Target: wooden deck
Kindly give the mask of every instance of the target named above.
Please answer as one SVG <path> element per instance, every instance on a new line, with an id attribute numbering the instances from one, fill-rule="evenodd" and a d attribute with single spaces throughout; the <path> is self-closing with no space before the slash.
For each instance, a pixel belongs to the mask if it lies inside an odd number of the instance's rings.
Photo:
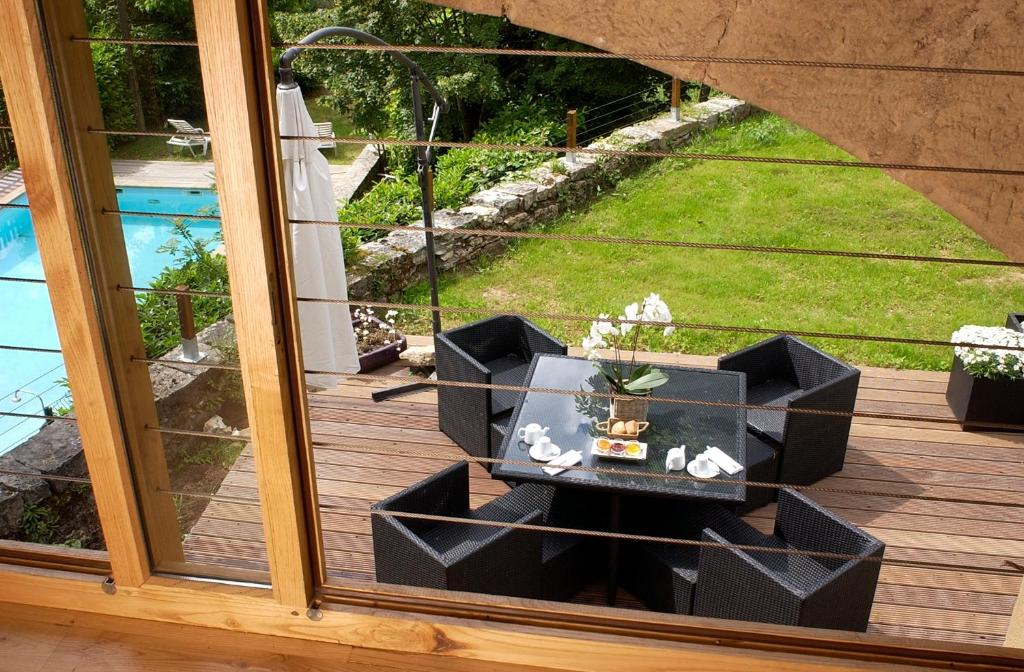
<path id="1" fill-rule="evenodd" d="M 1024 435 L 961 432 L 956 426 L 856 418 L 844 471 L 818 484 L 879 494 L 810 493 L 816 500 L 887 543 L 886 558 L 919 560 L 951 566 L 949 570 L 883 566 L 869 633 L 998 645 L 1002 644 L 1021 579 L 963 570 L 959 567 L 1006 568 L 1008 561 L 1024 564 L 1024 508 L 1018 507 L 1024 490 Z M 329 509 L 330 505 L 364 507 L 422 479 L 465 454 L 436 428 L 436 395 L 431 391 L 376 404 L 369 397 L 374 386 L 362 381 L 310 396 L 314 440 L 345 445 L 318 449 L 316 456 L 328 569 L 333 576 L 373 580 L 373 559 L 368 517 Z M 251 569 L 266 569 L 258 507 L 214 500 L 186 539 L 186 556 L 193 561 Z M 868 368 L 863 370 L 857 410 L 950 418 L 944 399 L 946 374 Z M 256 499 L 253 459 L 246 451 L 225 480 L 218 493 L 228 497 Z M 475 506 L 507 489 L 473 464 L 471 485 Z M 649 360 L 713 367 L 714 358 L 677 355 L 650 355 Z M 750 513 L 748 519 L 762 530 L 771 530 L 774 504 Z M 580 601 L 600 603 L 600 586 L 581 596 Z M 431 457 L 395 456 L 401 452 L 432 453 Z M 912 496 L 942 497 L 956 502 L 926 501 Z M 407 373 L 397 366 L 384 370 L 401 377 Z M 637 606 L 627 595 L 618 606 Z"/>

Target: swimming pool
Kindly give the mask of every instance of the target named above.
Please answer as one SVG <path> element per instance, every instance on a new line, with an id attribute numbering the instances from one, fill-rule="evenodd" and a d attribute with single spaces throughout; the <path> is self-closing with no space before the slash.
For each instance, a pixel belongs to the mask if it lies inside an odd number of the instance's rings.
<path id="1" fill-rule="evenodd" d="M 61 383 L 65 375 L 62 355 L 0 350 L 0 410 L 37 415 L 42 413 L 44 407 L 66 404 L 67 388 Z M 0 285 L 0 344 L 48 348 L 60 348 L 46 285 L 2 281 Z M 121 218 L 133 285 L 146 286 L 173 260 L 171 253 L 159 250 L 173 235 L 171 219 L 135 216 Z M 43 271 L 34 235 L 29 211 L 22 209 L 0 209 L 0 277 L 43 279 Z M 217 196 L 212 190 L 125 187 L 117 190 L 120 209 L 141 212 L 205 213 L 217 209 Z M 39 420 L 0 416 L 0 456 L 36 433 L 43 423 Z M 217 221 L 187 220 L 196 238 L 210 238 L 219 231 L 220 225 Z M 12 401 L 12 395 L 20 389 L 20 401 Z M 23 194 L 12 202 L 28 203 Z"/>

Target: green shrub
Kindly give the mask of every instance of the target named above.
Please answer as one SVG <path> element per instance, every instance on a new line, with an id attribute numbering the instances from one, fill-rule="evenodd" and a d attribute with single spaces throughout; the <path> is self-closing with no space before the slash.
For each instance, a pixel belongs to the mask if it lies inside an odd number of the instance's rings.
<path id="1" fill-rule="evenodd" d="M 227 293 L 229 289 L 228 272 L 225 257 L 211 253 L 221 239 L 220 234 L 204 239 L 194 237 L 185 219 L 178 219 L 173 222 L 175 235 L 159 251 L 173 253 L 176 263 L 165 268 L 152 283 L 152 287 L 159 289 L 173 289 L 183 284 L 193 291 Z M 156 357 L 177 346 L 181 342 L 176 296 L 147 293 L 139 296 L 137 302 L 143 338 L 148 357 Z M 230 298 L 194 296 L 192 300 L 196 329 L 202 329 L 227 316 L 231 311 Z"/>
<path id="2" fill-rule="evenodd" d="M 434 185 L 435 207 L 439 209 L 460 207 L 475 192 L 489 187 L 508 177 L 543 163 L 546 158 L 544 154 L 515 151 L 469 149 L 454 149 L 438 157 Z M 402 161 L 394 161 L 392 178 L 381 182 L 361 198 L 339 209 L 340 221 L 408 226 L 421 218 L 419 183 L 415 171 Z M 475 143 L 546 145 L 558 141 L 561 130 L 557 115 L 551 107 L 531 100 L 507 108 L 484 124 L 474 138 Z M 382 238 L 387 232 L 370 229 L 342 229 L 354 232 L 364 241 Z M 346 245 L 346 259 L 350 258 Z"/>

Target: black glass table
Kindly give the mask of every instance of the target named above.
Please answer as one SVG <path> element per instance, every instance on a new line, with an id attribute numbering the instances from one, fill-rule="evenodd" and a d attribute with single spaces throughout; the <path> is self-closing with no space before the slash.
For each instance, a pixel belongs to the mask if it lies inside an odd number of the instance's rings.
<path id="1" fill-rule="evenodd" d="M 605 458 L 591 453 L 592 441 L 603 434 L 595 426 L 609 417 L 607 398 L 530 391 L 522 394 L 515 408 L 497 458 L 529 464 L 495 463 L 491 476 L 505 481 L 543 483 L 560 487 L 572 487 L 606 491 L 610 496 L 610 530 L 619 531 L 620 495 L 636 495 L 738 504 L 746 499 L 746 468 L 731 476 L 725 473 L 708 480 L 681 479 L 678 475 L 689 476 L 684 470 L 666 478 L 665 461 L 669 449 L 685 445 L 688 462 L 708 446 L 716 446 L 740 464 L 746 466 L 746 409 L 667 402 L 651 402 L 648 413 L 649 428 L 639 438 L 648 444 L 646 461 L 634 462 Z M 671 366 L 658 364 L 658 368 L 668 375 L 670 381 L 656 389 L 653 396 L 671 399 L 745 403 L 745 373 Z M 593 362 L 583 359 L 542 353 L 533 358 L 525 383 L 525 387 L 608 393 L 607 383 L 598 373 Z M 583 456 L 579 466 L 616 470 L 616 474 L 570 468 L 553 476 L 542 471 L 544 464 L 530 460 L 528 445 L 518 439 L 519 429 L 532 422 L 550 428 L 547 434 L 563 453 L 577 449 Z M 609 563 L 609 603 L 614 600 L 618 547 L 612 542 Z"/>

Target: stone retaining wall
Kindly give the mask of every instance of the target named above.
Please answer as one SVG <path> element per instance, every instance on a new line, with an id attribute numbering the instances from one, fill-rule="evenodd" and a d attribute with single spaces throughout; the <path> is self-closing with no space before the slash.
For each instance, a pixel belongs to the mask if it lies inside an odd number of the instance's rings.
<path id="1" fill-rule="evenodd" d="M 0 470 L 19 472 L 27 476 L 0 475 L 0 538 L 10 538 L 19 527 L 25 508 L 63 491 L 69 486 L 68 482 L 45 480 L 45 476 L 87 477 L 88 473 L 77 425 L 73 422 L 54 420 L 32 437 L 0 457 Z M 204 410 L 198 402 L 206 399 L 228 372 L 223 370 L 171 364 L 151 364 L 150 373 L 160 424 L 184 428 L 202 427 L 203 423 L 212 413 Z M 233 322 L 228 317 L 197 333 L 201 353 L 206 356 L 203 361 L 212 364 L 222 363 L 223 358 L 215 345 L 233 340 Z M 167 353 L 162 357 L 172 360 L 180 356 L 180 347 Z"/>
<path id="2" fill-rule="evenodd" d="M 530 171 L 525 178 L 504 182 L 470 197 L 468 204 L 456 210 L 445 209 L 435 212 L 435 228 L 467 228 L 517 231 L 529 229 L 596 200 L 602 191 L 657 160 L 643 157 L 605 157 L 578 153 L 574 163 L 562 157 Z M 379 240 L 361 245 L 362 257 L 349 272 L 349 298 L 366 300 L 383 298 L 397 293 L 426 277 L 425 235 L 417 231 L 397 231 Z M 689 115 L 676 122 L 665 116 L 624 128 L 590 145 L 594 148 L 625 150 L 666 150 L 684 147 L 699 130 L 742 119 L 750 114 L 752 107 L 737 99 L 718 97 L 694 106 Z M 440 270 L 458 268 L 483 255 L 500 251 L 507 243 L 504 239 L 477 236 L 437 235 L 435 244 Z M 422 220 L 412 225 L 423 227 Z"/>
<path id="3" fill-rule="evenodd" d="M 371 188 L 385 167 L 385 155 L 381 148 L 372 144 L 367 144 L 341 177 L 334 182 L 334 192 L 337 203 L 341 206 L 360 196 Z"/>

